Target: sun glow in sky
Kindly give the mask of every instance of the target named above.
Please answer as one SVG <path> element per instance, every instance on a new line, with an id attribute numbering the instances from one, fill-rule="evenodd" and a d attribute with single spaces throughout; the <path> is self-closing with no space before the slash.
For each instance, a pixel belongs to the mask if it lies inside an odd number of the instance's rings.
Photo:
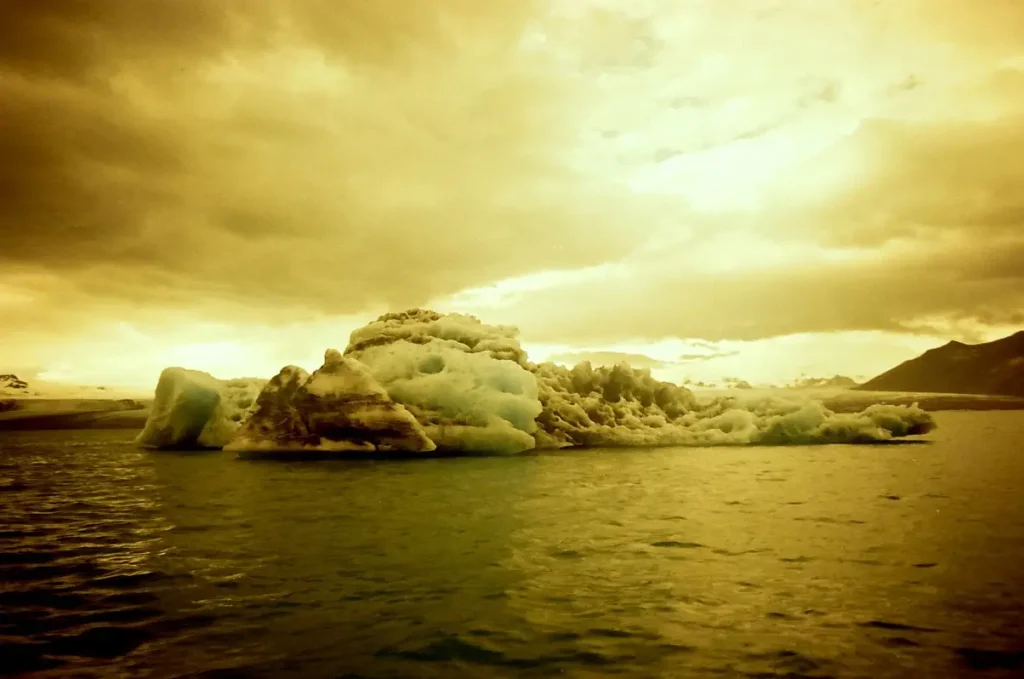
<path id="1" fill-rule="evenodd" d="M 328 346 L 344 347 L 350 331 L 385 311 L 417 306 L 476 314 L 486 322 L 518 325 L 534 360 L 628 360 L 670 380 L 786 382 L 803 374 L 869 376 L 950 339 L 989 340 L 1024 326 L 1024 124 L 1024 4 L 996 0 L 577 0 L 469 2 L 278 0 L 227 10 L 201 0 L 154 5 L 93 0 L 72 5 L 12 4 L 0 33 L 0 197 L 0 370 L 65 382 L 150 387 L 164 365 L 185 365 L 223 377 L 272 374 L 287 362 L 314 369 Z"/>

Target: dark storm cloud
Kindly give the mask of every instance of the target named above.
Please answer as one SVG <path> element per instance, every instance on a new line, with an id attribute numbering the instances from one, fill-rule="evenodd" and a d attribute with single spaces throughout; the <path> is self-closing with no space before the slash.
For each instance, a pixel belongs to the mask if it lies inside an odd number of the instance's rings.
<path id="1" fill-rule="evenodd" d="M 509 318 L 517 318 L 524 335 L 536 341 L 589 342 L 655 341 L 673 337 L 699 337 L 709 340 L 753 340 L 797 333 L 874 330 L 930 333 L 931 327 L 917 319 L 928 317 L 975 319 L 982 322 L 1011 322 L 1024 307 L 1024 289 L 1020 279 L 979 275 L 983 258 L 964 263 L 955 251 L 939 254 L 924 252 L 872 261 L 810 265 L 783 269 L 714 274 L 658 269 L 650 262 L 643 264 L 644 275 L 624 281 L 590 282 L 549 292 L 544 306 L 521 304 L 506 310 Z M 602 299 L 600 308 L 571 303 L 584 294 Z M 1009 258 L 1024 257 L 1024 240 L 1013 246 Z"/>
<path id="2" fill-rule="evenodd" d="M 831 195 L 811 197 L 809 204 L 798 205 L 792 222 L 803 225 L 802 235 L 814 234 L 824 242 L 864 245 L 876 245 L 899 238 L 916 237 L 931 239 L 962 235 L 971 242 L 963 256 L 971 258 L 973 248 L 985 249 L 995 239 L 1024 234 L 1024 196 L 1018 189 L 1024 181 L 1024 108 L 1022 114 L 996 120 L 927 122 L 870 121 L 820 161 L 822 165 L 865 153 L 861 175 L 845 189 Z"/>
<path id="3" fill-rule="evenodd" d="M 403 307 L 522 274 L 579 268 L 621 258 L 630 272 L 625 278 L 552 287 L 499 312 L 531 339 L 593 346 L 599 341 L 680 336 L 731 339 L 862 329 L 905 330 L 921 315 L 1013 322 L 1022 307 L 1024 139 L 1024 74 L 1010 62 L 1019 55 L 1022 2 L 916 0 L 906 3 L 783 3 L 756 29 L 751 3 L 731 0 L 682 11 L 676 3 L 651 4 L 640 20 L 597 11 L 587 21 L 565 20 L 547 34 L 548 50 L 519 50 L 523 37 L 546 22 L 547 3 L 458 0 L 153 1 L 141 0 L 0 1 L 0 307 L 18 315 L 17 329 L 4 328 L 4 338 L 106 318 L 170 317 L 170 309 L 207 316 L 283 323 L 319 315 L 359 313 L 375 306 Z M 750 243 L 861 248 L 859 261 L 808 261 L 779 267 L 707 266 L 688 258 L 690 242 L 645 262 L 629 256 L 635 245 L 657 253 L 660 224 L 671 221 L 679 234 L 702 229 L 682 200 L 661 202 L 644 191 L 706 192 L 728 213 L 733 195 L 749 192 L 762 164 L 770 174 L 777 151 L 815 144 L 822 130 L 846 129 L 847 120 L 862 123 L 858 131 L 795 172 L 783 163 L 777 172 L 801 186 L 820 176 L 841 178 L 824 187 L 781 192 L 753 217 L 727 214 L 712 226 L 748 220 Z M 694 166 L 678 186 L 635 181 L 636 163 Z M 967 75 L 927 68 L 921 41 L 952 46 Z M 930 105 L 899 121 L 879 119 L 891 100 L 931 96 Z M 599 146 L 580 150 L 582 128 L 594 110 L 592 134 Z M 867 42 L 897 34 L 874 62 Z M 992 77 L 982 88 L 956 89 L 981 73 Z M 763 154 L 730 152 L 762 143 Z M 822 32 L 822 25 L 843 27 L 842 35 Z"/>
<path id="4" fill-rule="evenodd" d="M 251 309 L 277 308 L 280 313 L 355 312 L 376 304 L 411 305 L 464 287 L 552 266 L 588 264 L 626 246 L 629 238 L 573 188 L 571 173 L 553 162 L 548 150 L 573 134 L 563 110 L 572 92 L 551 85 L 541 62 L 513 51 L 534 10 L 532 3 L 484 4 L 462 0 L 425 3 L 384 2 L 105 2 L 99 0 L 58 3 L 5 2 L 0 38 L 0 154 L 5 161 L 0 170 L 0 267 L 39 269 L 62 277 L 79 294 L 143 304 L 199 304 L 220 300 Z M 0 273 L 0 286 L 14 284 Z"/>

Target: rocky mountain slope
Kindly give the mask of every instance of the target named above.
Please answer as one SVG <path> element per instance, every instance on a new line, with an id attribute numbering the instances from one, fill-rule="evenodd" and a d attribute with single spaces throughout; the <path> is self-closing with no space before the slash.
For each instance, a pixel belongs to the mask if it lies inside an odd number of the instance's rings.
<path id="1" fill-rule="evenodd" d="M 954 394 L 986 394 L 1024 397 L 1024 330 L 1012 335 L 989 343 L 970 345 L 955 341 L 928 351 L 916 358 L 907 361 L 861 385 L 857 389 L 867 391 L 887 391 L 928 392 Z"/>

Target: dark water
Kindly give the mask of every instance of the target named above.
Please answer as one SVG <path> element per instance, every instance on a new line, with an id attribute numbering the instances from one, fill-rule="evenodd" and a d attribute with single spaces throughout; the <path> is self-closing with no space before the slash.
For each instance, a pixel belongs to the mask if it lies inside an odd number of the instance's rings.
<path id="1" fill-rule="evenodd" d="M 39 672 L 39 676 L 493 677 L 544 676 L 874 677 L 1023 676 L 1024 659 L 1024 412 L 941 413 L 932 444 L 900 446 L 584 451 L 506 458 L 387 462 L 257 462 L 216 454 L 163 454 L 134 450 L 124 432 L 17 432 L 0 437 L 0 673 Z"/>

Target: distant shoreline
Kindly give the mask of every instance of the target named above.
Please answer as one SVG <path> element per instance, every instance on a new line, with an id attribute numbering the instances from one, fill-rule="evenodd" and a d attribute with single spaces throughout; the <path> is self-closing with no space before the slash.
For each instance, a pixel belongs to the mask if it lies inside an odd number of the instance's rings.
<path id="1" fill-rule="evenodd" d="M 837 413 L 846 413 L 857 412 L 868 406 L 875 404 L 896 405 L 912 405 L 916 403 L 923 409 L 930 412 L 947 411 L 981 411 L 1004 410 L 1024 410 L 1024 398 L 996 396 L 960 395 L 924 395 L 916 394 L 911 396 L 896 394 L 891 396 L 876 392 L 857 392 L 865 395 L 863 399 L 851 400 L 839 398 L 823 399 L 824 406 Z"/>
<path id="2" fill-rule="evenodd" d="M 52 430 L 115 429 L 142 429 L 150 412 L 153 399 L 99 399 L 39 398 L 9 398 L 0 398 L 0 431 Z"/>
<path id="3" fill-rule="evenodd" d="M 123 429 L 142 430 L 150 412 L 153 399 L 58 399 L 36 398 L 0 398 L 0 402 L 13 403 L 13 408 L 0 410 L 0 432 L 7 431 Z M 926 411 L 963 410 L 967 411 L 1024 410 L 1024 397 L 884 392 L 869 392 L 846 390 L 821 393 L 796 389 L 778 389 L 753 392 L 742 390 L 696 394 L 703 399 L 714 397 L 733 397 L 741 402 L 760 398 L 775 397 L 785 400 L 819 400 L 829 409 L 838 413 L 856 413 L 873 404 L 910 405 L 916 403 Z"/>

